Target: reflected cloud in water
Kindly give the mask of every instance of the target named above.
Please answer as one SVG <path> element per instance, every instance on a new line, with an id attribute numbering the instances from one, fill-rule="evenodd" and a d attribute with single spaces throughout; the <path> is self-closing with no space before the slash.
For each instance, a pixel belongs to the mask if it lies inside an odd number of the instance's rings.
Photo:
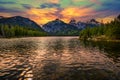
<path id="1" fill-rule="evenodd" d="M 8 79 L 13 80 L 75 80 L 73 79 L 80 80 L 119 80 L 120 72 L 119 60 L 115 61 L 114 60 L 114 55 L 111 57 L 108 56 L 109 52 L 107 50 L 111 50 L 110 52 L 114 53 L 116 53 L 107 46 L 102 44 L 91 42 L 83 42 L 78 40 L 77 37 L 39 37 L 37 38 L 28 38 L 12 39 L 8 39 L 0 41 L 1 46 L 0 47 L 0 79 L 4 80 Z M 8 44 L 5 43 L 8 42 Z M 119 58 L 118 55 L 117 58 Z"/>

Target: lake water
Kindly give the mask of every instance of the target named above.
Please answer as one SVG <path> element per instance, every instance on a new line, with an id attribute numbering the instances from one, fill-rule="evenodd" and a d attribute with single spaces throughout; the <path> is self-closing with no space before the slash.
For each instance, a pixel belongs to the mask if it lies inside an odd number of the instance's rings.
<path id="1" fill-rule="evenodd" d="M 0 39 L 0 80 L 120 80 L 120 43 L 118 42 L 98 42 L 82 41 L 78 40 L 78 37 L 33 37 L 29 38 L 24 38 L 4 39 Z"/>

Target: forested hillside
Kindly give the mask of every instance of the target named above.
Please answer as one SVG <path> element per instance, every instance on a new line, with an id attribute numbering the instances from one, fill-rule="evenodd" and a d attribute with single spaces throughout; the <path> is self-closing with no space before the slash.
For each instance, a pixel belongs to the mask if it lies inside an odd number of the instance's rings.
<path id="1" fill-rule="evenodd" d="M 0 37 L 4 37 L 8 38 L 13 37 L 21 37 L 34 36 L 43 36 L 48 35 L 43 31 L 39 31 L 39 30 L 27 27 L 23 27 L 16 25 L 17 26 L 12 25 L 2 24 L 0 24 Z"/>
<path id="2" fill-rule="evenodd" d="M 0 37 L 8 37 L 6 38 L 13 37 L 20 37 L 35 36 L 45 36 L 46 34 L 46 32 L 40 27 L 42 26 L 40 26 L 36 23 L 28 18 L 23 17 L 19 16 L 15 16 L 13 17 L 1 17 L 0 20 Z"/>
<path id="3" fill-rule="evenodd" d="M 104 40 L 108 39 L 107 40 L 113 39 L 112 40 L 116 39 L 114 40 L 118 39 L 116 40 L 120 39 L 120 14 L 118 17 L 113 20 L 115 21 L 110 21 L 112 22 L 105 24 L 100 25 L 102 26 L 91 28 L 89 27 L 85 29 L 80 32 L 80 39 L 106 39 Z"/>

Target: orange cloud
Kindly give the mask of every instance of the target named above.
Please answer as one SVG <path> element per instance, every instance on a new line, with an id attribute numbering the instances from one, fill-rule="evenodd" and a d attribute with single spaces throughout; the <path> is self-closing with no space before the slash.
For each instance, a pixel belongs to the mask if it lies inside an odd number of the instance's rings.
<path id="1" fill-rule="evenodd" d="M 102 18 L 98 18 L 97 21 L 105 23 L 108 23 L 114 20 L 114 17 L 113 16 L 109 16 L 109 17 Z"/>
<path id="2" fill-rule="evenodd" d="M 44 24 L 48 22 L 57 18 L 58 17 L 54 14 L 58 11 L 56 8 L 54 8 L 46 9 L 48 8 L 44 9 L 36 9 L 35 8 L 28 10 L 27 13 L 32 20 L 33 20 L 39 24 Z"/>
<path id="3" fill-rule="evenodd" d="M 0 13 L 0 15 L 2 15 L 6 17 L 10 17 L 12 15 L 8 13 Z"/>
<path id="4" fill-rule="evenodd" d="M 33 8 L 27 11 L 28 17 L 30 18 L 39 24 L 44 24 L 52 20 L 55 20 L 57 17 L 58 19 L 58 15 L 62 16 L 60 17 L 59 18 L 64 21 L 66 22 L 70 22 L 69 21 L 74 18 L 77 19 L 81 17 L 89 15 L 90 12 L 93 11 L 91 8 L 84 8 L 72 7 L 70 8 L 66 8 L 61 11 L 60 11 L 56 8 L 48 8 L 50 9 L 47 8 L 43 9 L 39 9 Z"/>
<path id="5" fill-rule="evenodd" d="M 89 13 L 93 11 L 91 8 L 82 8 L 84 9 L 76 7 L 72 7 L 70 8 L 65 8 L 61 13 L 61 14 L 63 17 L 64 18 L 70 19 L 75 18 L 81 17 L 89 15 Z"/>

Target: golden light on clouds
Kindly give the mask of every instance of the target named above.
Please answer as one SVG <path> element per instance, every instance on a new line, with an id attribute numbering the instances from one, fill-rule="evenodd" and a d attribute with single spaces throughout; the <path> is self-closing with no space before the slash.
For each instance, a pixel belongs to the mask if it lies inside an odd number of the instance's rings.
<path id="1" fill-rule="evenodd" d="M 27 11 L 27 13 L 31 19 L 38 23 L 39 24 L 44 24 L 52 20 L 54 20 L 59 17 L 57 16 L 60 15 L 62 16 L 58 18 L 60 18 L 60 19 L 66 22 L 69 22 L 71 19 L 80 17 L 85 16 L 86 16 L 93 10 L 90 8 L 81 8 L 83 9 L 76 7 L 70 7 L 66 8 L 60 11 L 56 8 L 52 8 L 46 9 L 48 8 L 43 9 L 39 9 L 33 8 Z"/>
<path id="2" fill-rule="evenodd" d="M 62 11 L 61 13 L 63 16 L 72 17 L 76 17 L 85 16 L 89 14 L 90 11 L 91 13 L 92 9 L 90 8 L 85 8 L 81 9 L 76 7 L 70 7 L 72 8 L 67 8 Z"/>
<path id="3" fill-rule="evenodd" d="M 48 8 L 44 9 L 39 9 L 33 8 L 29 10 L 28 9 L 27 13 L 31 19 L 38 23 L 39 24 L 44 24 L 48 22 L 57 18 L 57 17 L 58 16 L 54 15 L 57 11 L 57 9 L 56 8 L 46 9 Z"/>
<path id="4" fill-rule="evenodd" d="M 81 22 L 87 21 L 92 18 L 97 19 L 99 18 L 101 21 L 102 17 L 104 22 L 108 22 L 112 20 L 113 18 L 120 13 L 119 9 L 119 5 L 120 5 L 116 0 L 116 2 L 113 0 L 108 1 L 106 0 L 28 0 L 30 1 L 24 0 L 19 0 L 21 1 L 13 0 L 2 0 L 0 3 L 0 16 L 8 17 L 17 16 L 21 16 L 32 19 L 33 20 L 39 24 L 44 24 L 57 18 L 58 18 L 66 22 L 68 22 L 72 19 L 74 19 L 78 21 L 83 21 Z M 110 18 L 109 17 L 110 16 L 114 16 L 114 17 Z M 103 18 L 105 17 L 108 17 L 108 18 Z M 6 4 L 3 4 L 4 3 Z"/>
<path id="5" fill-rule="evenodd" d="M 93 10 L 90 8 L 85 8 L 81 9 L 76 7 L 70 7 L 72 8 L 67 8 L 60 12 L 62 13 L 59 13 L 63 16 L 63 20 L 67 21 L 67 23 L 69 19 L 70 20 L 74 18 L 78 18 L 81 17 L 86 16 Z"/>
<path id="6" fill-rule="evenodd" d="M 114 20 L 114 17 L 110 16 L 108 17 L 102 18 L 98 18 L 97 21 L 105 23 L 108 23 Z"/>
<path id="7" fill-rule="evenodd" d="M 93 15 L 101 13 L 102 12 L 94 12 L 94 14 L 92 14 L 94 10 L 91 8 L 87 8 L 89 7 L 85 8 L 71 7 L 67 7 L 69 8 L 65 8 L 61 10 L 60 10 L 57 8 L 48 8 L 50 9 L 46 8 L 42 9 L 43 8 L 32 8 L 26 11 L 27 16 L 31 19 L 39 24 L 43 25 L 44 24 L 45 24 L 50 21 L 55 20 L 57 18 L 61 19 L 62 20 L 67 23 L 72 19 L 76 19 L 78 21 L 82 19 L 82 20 L 86 20 L 84 17 L 84 19 L 80 17 L 82 17 L 89 16 L 91 14 L 91 16 L 93 16 Z M 98 18 L 96 19 L 100 22 L 103 20 L 104 23 L 111 22 L 109 21 L 113 20 L 113 17 L 107 17 L 103 18 Z"/>

